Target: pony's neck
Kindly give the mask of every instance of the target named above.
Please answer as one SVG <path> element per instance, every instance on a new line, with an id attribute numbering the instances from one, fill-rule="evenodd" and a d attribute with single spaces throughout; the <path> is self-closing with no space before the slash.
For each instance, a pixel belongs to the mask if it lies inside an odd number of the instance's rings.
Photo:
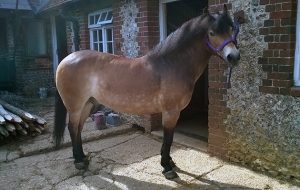
<path id="1" fill-rule="evenodd" d="M 163 67 L 167 68 L 168 67 L 178 68 L 179 72 L 183 72 L 197 80 L 203 72 L 206 67 L 207 67 L 208 61 L 212 54 L 207 48 L 204 40 L 207 33 L 208 28 L 210 24 L 209 18 L 204 16 L 200 16 L 191 20 L 187 22 L 181 27 L 167 37 L 167 39 L 163 41 L 159 44 L 151 51 L 146 55 L 147 59 L 151 60 L 152 64 L 154 64 L 161 68 Z"/>

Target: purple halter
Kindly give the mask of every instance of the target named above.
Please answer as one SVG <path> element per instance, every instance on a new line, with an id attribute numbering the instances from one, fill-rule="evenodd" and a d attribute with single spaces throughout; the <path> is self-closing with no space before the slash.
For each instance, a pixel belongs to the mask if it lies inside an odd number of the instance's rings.
<path id="1" fill-rule="evenodd" d="M 218 48 L 213 47 L 212 45 L 209 41 L 208 34 L 206 37 L 206 43 L 209 48 L 210 49 L 214 52 L 216 53 L 222 51 L 225 46 L 232 42 L 233 43 L 237 46 L 237 37 L 239 33 L 239 27 L 240 25 L 238 19 L 234 19 L 234 23 L 233 28 L 234 32 L 233 36 L 230 37 L 232 38 L 227 39 L 224 41 L 223 42 Z"/>
<path id="2" fill-rule="evenodd" d="M 206 43 L 209 49 L 210 49 L 214 52 L 217 53 L 223 50 L 225 46 L 232 42 L 233 43 L 237 46 L 237 37 L 239 33 L 239 28 L 240 24 L 238 20 L 239 19 L 234 19 L 234 23 L 233 28 L 234 32 L 233 36 L 230 37 L 232 38 L 227 39 L 217 48 L 213 47 L 209 41 L 208 34 L 206 37 Z M 227 88 L 230 88 L 231 86 L 230 82 L 232 70 L 232 67 L 230 66 L 228 67 L 227 80 Z"/>

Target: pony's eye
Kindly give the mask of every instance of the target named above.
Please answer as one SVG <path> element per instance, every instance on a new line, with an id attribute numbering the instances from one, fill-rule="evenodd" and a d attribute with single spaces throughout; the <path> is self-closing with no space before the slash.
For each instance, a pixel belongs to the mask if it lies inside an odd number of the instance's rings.
<path id="1" fill-rule="evenodd" d="M 214 36 L 215 35 L 213 31 L 210 31 L 209 34 L 210 36 Z"/>

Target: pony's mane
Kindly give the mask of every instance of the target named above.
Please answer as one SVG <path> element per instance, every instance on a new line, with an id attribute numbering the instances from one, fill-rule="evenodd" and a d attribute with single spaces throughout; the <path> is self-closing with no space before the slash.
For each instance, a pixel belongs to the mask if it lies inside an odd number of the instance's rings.
<path id="1" fill-rule="evenodd" d="M 166 39 L 162 41 L 151 50 L 147 55 L 150 57 L 156 57 L 169 54 L 170 53 L 181 49 L 185 47 L 187 43 L 192 42 L 190 41 L 196 38 L 194 37 L 200 36 L 204 36 L 206 33 L 207 28 L 205 28 L 203 21 L 208 15 L 202 15 L 197 17 L 196 17 L 186 22 L 179 28 L 170 34 Z M 213 18 L 209 16 L 210 20 Z"/>
<path id="2" fill-rule="evenodd" d="M 214 17 L 216 17 L 216 23 L 215 21 L 211 27 L 212 30 L 217 34 L 223 34 L 227 32 L 231 28 L 229 27 L 233 27 L 233 22 L 231 18 L 228 13 L 221 13 L 223 14 L 218 14 Z"/>
<path id="3" fill-rule="evenodd" d="M 227 32 L 229 28 L 233 26 L 232 18 L 226 13 L 218 14 L 213 16 L 209 14 L 205 14 L 194 18 L 186 22 L 179 28 L 168 36 L 165 40 L 162 41 L 151 50 L 147 55 L 147 56 L 151 58 L 155 58 L 168 55 L 171 53 L 175 53 L 178 51 L 184 51 L 185 47 L 190 43 L 200 38 L 204 38 L 207 32 L 208 27 L 212 27 L 215 32 L 219 34 Z"/>

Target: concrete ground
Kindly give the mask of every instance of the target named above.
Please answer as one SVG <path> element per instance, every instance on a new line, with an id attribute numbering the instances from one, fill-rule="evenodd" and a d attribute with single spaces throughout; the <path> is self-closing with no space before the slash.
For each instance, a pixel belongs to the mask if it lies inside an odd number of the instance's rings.
<path id="1" fill-rule="evenodd" d="M 175 142 L 172 148 L 172 156 L 178 167 L 177 171 L 180 177 L 172 181 L 166 180 L 161 172 L 160 157 L 161 139 L 152 135 L 147 135 L 141 132 L 127 128 L 122 128 L 113 136 L 102 135 L 103 139 L 94 137 L 88 142 L 84 143 L 84 150 L 90 154 L 91 160 L 88 170 L 84 171 L 76 170 L 73 164 L 72 153 L 70 146 L 59 150 L 55 151 L 48 147 L 49 142 L 43 145 L 43 139 L 32 140 L 32 143 L 19 145 L 16 150 L 0 147 L 0 165 L 0 189 L 4 190 L 19 189 L 58 189 L 83 190 L 87 189 L 91 190 L 100 189 L 136 189 L 140 190 L 149 189 L 153 190 L 160 189 L 234 189 L 249 190 L 253 189 L 278 190 L 295 190 L 300 188 L 289 184 L 282 184 L 278 181 L 269 177 L 254 172 L 247 169 L 229 164 L 210 156 L 200 149 L 196 149 Z M 46 153 L 39 153 L 39 151 L 46 151 Z"/>

